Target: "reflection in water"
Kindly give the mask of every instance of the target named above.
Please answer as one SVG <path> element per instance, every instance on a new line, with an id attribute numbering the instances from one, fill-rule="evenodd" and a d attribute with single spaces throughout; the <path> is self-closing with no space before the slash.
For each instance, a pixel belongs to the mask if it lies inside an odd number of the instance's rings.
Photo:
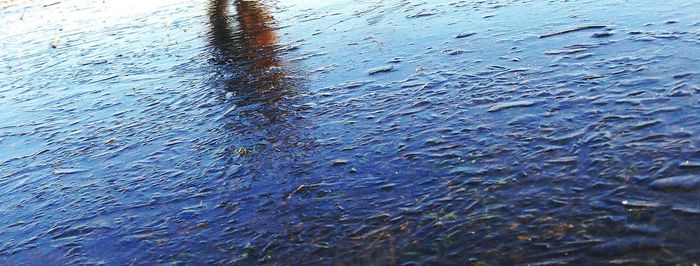
<path id="1" fill-rule="evenodd" d="M 273 127 L 281 125 L 274 125 L 279 121 L 285 119 L 288 112 L 280 105 L 282 100 L 290 98 L 290 88 L 293 84 L 284 78 L 288 76 L 283 67 L 278 54 L 277 34 L 273 28 L 274 20 L 262 3 L 256 1 L 234 0 L 235 13 L 230 12 L 231 1 L 225 0 L 212 0 L 210 4 L 209 12 L 210 22 L 210 41 L 213 48 L 214 63 L 220 68 L 222 78 L 216 82 L 223 82 L 227 90 L 233 92 L 238 98 L 237 106 L 245 106 L 257 104 L 261 105 L 260 112 Z"/>
<path id="2" fill-rule="evenodd" d="M 307 167 L 303 167 L 305 158 L 311 154 L 309 150 L 315 145 L 308 131 L 309 126 L 304 118 L 306 111 L 302 109 L 304 93 L 298 89 L 300 84 L 289 79 L 290 68 L 281 59 L 277 33 L 273 29 L 274 20 L 264 5 L 259 2 L 238 0 L 212 0 L 209 7 L 210 39 L 215 70 L 217 74 L 213 82 L 214 87 L 222 86 L 235 95 L 232 100 L 236 106 L 223 125 L 226 134 L 246 148 L 254 151 L 242 160 L 231 163 L 240 165 L 233 178 L 235 197 L 238 207 L 240 211 L 219 217 L 222 221 L 237 220 L 239 228 L 260 228 L 254 231 L 245 230 L 226 233 L 224 238 L 241 244 L 233 247 L 234 253 L 243 254 L 248 252 L 244 243 L 251 243 L 255 246 L 265 246 L 270 240 L 264 236 L 284 235 L 285 224 L 297 219 L 301 212 L 294 212 L 282 202 L 261 205 L 260 198 L 279 199 L 299 185 L 308 174 Z M 255 217 L 255 219 L 241 219 L 241 217 Z"/>
<path id="3" fill-rule="evenodd" d="M 278 68 L 280 64 L 276 49 L 277 35 L 272 26 L 274 22 L 272 17 L 261 3 L 255 1 L 233 0 L 237 12 L 234 17 L 238 23 L 236 28 L 232 28 L 229 19 L 229 12 L 230 0 L 212 0 L 210 7 L 211 42 L 215 50 L 215 59 L 218 64 L 225 64 L 234 68 L 232 70 L 239 74 L 238 82 L 243 82 L 242 86 L 252 86 L 259 90 L 279 84 L 284 76 Z M 233 89 L 243 89 L 241 88 L 229 88 Z"/>
<path id="4" fill-rule="evenodd" d="M 299 110 L 293 110 L 299 106 L 295 89 L 297 84 L 289 79 L 289 71 L 280 58 L 278 36 L 273 27 L 275 22 L 266 5 L 259 1 L 233 0 L 211 0 L 209 8 L 210 32 L 213 59 L 217 75 L 214 82 L 217 86 L 223 86 L 235 95 L 233 100 L 237 108 L 226 126 L 227 130 L 246 140 L 243 144 L 255 148 L 262 143 L 269 149 L 276 151 L 287 151 L 292 153 L 280 154 L 276 156 L 295 157 L 292 151 L 299 148 L 300 136 L 299 131 L 304 127 L 298 125 L 300 119 Z M 233 6 L 236 10 L 228 10 Z"/>
<path id="5" fill-rule="evenodd" d="M 240 166 L 233 177 L 235 195 L 229 195 L 225 198 L 235 197 L 239 211 L 217 218 L 223 221 L 238 220 L 242 217 L 256 217 L 256 219 L 240 220 L 239 227 L 262 228 L 256 232 L 246 231 L 229 232 L 224 235 L 226 240 L 264 246 L 262 234 L 279 234 L 284 222 L 294 218 L 294 212 L 279 212 L 276 205 L 260 206 L 260 197 L 282 198 L 283 194 L 299 185 L 290 179 L 306 174 L 298 170 L 301 157 L 305 156 L 311 144 L 303 117 L 297 84 L 289 79 L 289 69 L 281 59 L 277 34 L 273 28 L 274 21 L 266 6 L 257 1 L 229 0 L 212 0 L 209 7 L 210 39 L 214 64 L 213 69 L 216 75 L 211 83 L 216 88 L 222 86 L 234 95 L 231 100 L 235 105 L 222 126 L 225 133 L 230 139 L 252 153 L 239 152 L 239 147 L 228 147 L 236 150 L 232 157 L 246 157 L 230 163 Z M 231 247 L 239 254 L 247 252 L 244 244 Z"/>

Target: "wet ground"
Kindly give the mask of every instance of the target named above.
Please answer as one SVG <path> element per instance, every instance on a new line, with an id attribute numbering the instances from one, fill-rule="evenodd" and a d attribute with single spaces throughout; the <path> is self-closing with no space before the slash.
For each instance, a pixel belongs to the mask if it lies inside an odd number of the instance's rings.
<path id="1" fill-rule="evenodd" d="M 700 261 L 700 137 L 700 1 L 544 1 L 409 0 L 257 1 L 223 0 L 113 1 L 73 0 L 65 1 L 0 1 L 0 96 L 0 264 L 150 264 L 154 263 L 219 264 L 413 264 L 417 263 L 494 264 L 555 264 L 566 263 L 673 264 Z"/>

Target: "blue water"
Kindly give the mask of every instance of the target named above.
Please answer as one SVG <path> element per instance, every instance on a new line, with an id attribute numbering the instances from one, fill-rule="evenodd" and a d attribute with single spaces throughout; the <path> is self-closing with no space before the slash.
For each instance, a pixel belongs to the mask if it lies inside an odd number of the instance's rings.
<path id="1" fill-rule="evenodd" d="M 137 264 L 563 264 L 674 264 L 700 261 L 700 195 L 700 13 L 699 1 L 488 1 L 338 0 L 328 1 L 276 0 L 67 1 L 4 1 L 0 8 L 0 75 L 0 264 Z"/>

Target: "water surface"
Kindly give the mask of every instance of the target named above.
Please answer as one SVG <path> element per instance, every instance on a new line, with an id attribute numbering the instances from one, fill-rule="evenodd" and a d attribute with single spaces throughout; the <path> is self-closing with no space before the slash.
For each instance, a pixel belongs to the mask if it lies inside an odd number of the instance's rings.
<path id="1" fill-rule="evenodd" d="M 487 1 L 339 0 L 314 2 L 298 0 L 261 1 L 227 0 L 108 1 L 72 0 L 68 1 L 4 1 L 0 15 L 0 35 L 0 229 L 0 263 L 5 264 L 145 264 L 162 263 L 223 264 L 409 264 L 413 263 L 500 264 L 618 263 L 627 264 L 685 264 L 700 259 L 700 200 L 700 138 L 700 84 L 700 1 Z"/>

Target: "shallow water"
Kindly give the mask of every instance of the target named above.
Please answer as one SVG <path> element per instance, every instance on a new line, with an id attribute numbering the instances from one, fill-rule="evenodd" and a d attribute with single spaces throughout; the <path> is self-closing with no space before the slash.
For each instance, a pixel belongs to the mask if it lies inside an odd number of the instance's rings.
<path id="1" fill-rule="evenodd" d="M 1 6 L 0 33 L 0 226 L 0 264 L 106 263 L 111 264 L 193 263 L 352 264 L 456 263 L 525 264 L 593 263 L 664 264 L 699 261 L 700 169 L 700 61 L 700 1 L 486 1 L 340 0 L 312 2 L 300 0 L 258 1 L 111 1 L 73 0 L 65 1 L 4 1 Z"/>

